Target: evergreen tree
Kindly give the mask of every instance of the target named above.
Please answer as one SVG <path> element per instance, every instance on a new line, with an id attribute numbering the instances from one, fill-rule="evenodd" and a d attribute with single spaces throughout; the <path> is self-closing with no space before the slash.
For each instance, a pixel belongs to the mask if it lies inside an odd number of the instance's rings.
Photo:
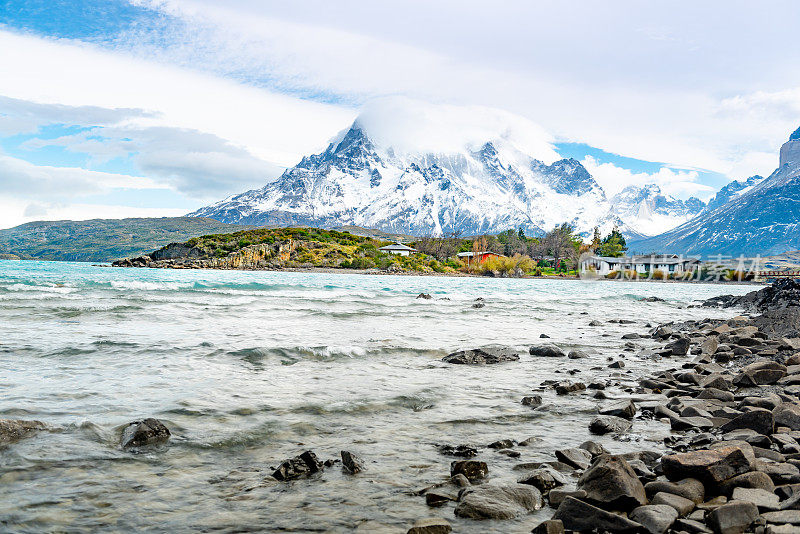
<path id="1" fill-rule="evenodd" d="M 600 256 L 617 257 L 623 256 L 627 250 L 625 238 L 624 237 L 617 227 L 615 227 L 610 234 L 603 239 L 598 249 L 598 253 Z"/>

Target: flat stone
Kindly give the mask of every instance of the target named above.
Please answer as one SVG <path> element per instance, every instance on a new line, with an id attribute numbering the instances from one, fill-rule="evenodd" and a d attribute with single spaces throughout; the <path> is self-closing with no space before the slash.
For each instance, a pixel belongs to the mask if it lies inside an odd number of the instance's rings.
<path id="1" fill-rule="evenodd" d="M 718 534 L 741 534 L 748 528 L 759 515 L 757 507 L 752 503 L 740 501 L 732 501 L 713 510 L 707 514 L 706 519 L 707 524 Z"/>
<path id="2" fill-rule="evenodd" d="M 620 456 L 606 455 L 598 458 L 591 466 L 579 479 L 577 483 L 577 488 L 586 491 L 586 500 L 601 507 L 619 510 L 629 510 L 648 503 L 644 487 L 626 460 Z"/>
<path id="3" fill-rule="evenodd" d="M 773 411 L 774 421 L 776 426 L 788 427 L 793 430 L 800 430 L 800 405 L 793 403 L 785 403 L 776 407 Z"/>
<path id="4" fill-rule="evenodd" d="M 665 505 L 659 505 L 647 505 L 636 508 L 629 514 L 629 519 L 638 523 L 650 534 L 663 534 L 669 529 L 678 517 L 678 513 L 673 507 Z"/>
<path id="5" fill-rule="evenodd" d="M 473 519 L 512 519 L 524 513 L 540 509 L 543 505 L 542 495 L 537 489 L 529 485 L 515 484 L 499 486 L 499 485 L 484 484 L 479 486 L 472 486 L 461 491 L 459 501 L 454 510 L 455 516 Z"/>
<path id="6" fill-rule="evenodd" d="M 710 534 L 713 532 L 706 525 L 696 520 L 684 518 L 683 519 L 679 518 L 674 522 L 674 530 L 681 532 L 687 532 L 691 534 Z"/>
<path id="7" fill-rule="evenodd" d="M 452 532 L 452 528 L 449 522 L 442 518 L 424 518 L 416 521 L 412 527 L 407 532 L 407 534 L 449 534 Z"/>
<path id="8" fill-rule="evenodd" d="M 517 481 L 521 484 L 531 485 L 536 488 L 543 494 L 545 494 L 554 488 L 565 485 L 568 481 L 562 474 L 549 467 L 543 467 L 532 471 L 526 474 Z"/>
<path id="9" fill-rule="evenodd" d="M 578 446 L 580 448 L 586 450 L 591 454 L 593 458 L 594 458 L 603 454 L 609 454 L 609 453 L 602 444 L 592 441 L 587 441 Z"/>
<path id="10" fill-rule="evenodd" d="M 687 516 L 695 507 L 695 503 L 691 500 L 671 493 L 661 492 L 652 497 L 651 504 L 666 505 L 670 506 L 676 510 L 680 516 Z"/>
<path id="11" fill-rule="evenodd" d="M 578 531 L 587 530 L 608 530 L 614 532 L 635 532 L 641 529 L 641 525 L 627 518 L 607 511 L 572 497 L 567 497 L 561 504 L 552 519 L 561 520 L 565 529 Z"/>
<path id="12" fill-rule="evenodd" d="M 682 497 L 690 500 L 696 504 L 703 502 L 705 495 L 705 489 L 703 484 L 698 479 L 688 478 L 676 482 L 664 481 L 662 480 L 650 482 L 645 485 L 645 490 L 647 494 L 652 496 L 660 492 L 668 493 Z"/>
<path id="13" fill-rule="evenodd" d="M 766 512 L 761 515 L 768 523 L 800 525 L 800 510 L 783 510 L 779 511 Z"/>
<path id="14" fill-rule="evenodd" d="M 589 426 L 590 433 L 602 435 L 610 433 L 623 433 L 629 431 L 632 426 L 631 422 L 622 418 L 614 416 L 600 416 L 593 419 Z"/>
<path id="15" fill-rule="evenodd" d="M 752 470 L 753 466 L 752 462 L 739 447 L 729 446 L 710 450 L 703 450 L 664 456 L 661 461 L 664 473 L 667 478 L 674 481 L 686 478 L 695 478 L 705 483 L 717 484 L 736 475 Z"/>
<path id="16" fill-rule="evenodd" d="M 761 489 L 771 492 L 775 490 L 775 486 L 771 478 L 765 473 L 757 471 L 753 471 L 738 475 L 726 480 L 719 485 L 719 492 L 727 496 L 731 496 L 735 488 L 739 487 Z"/>
<path id="17" fill-rule="evenodd" d="M 582 490 L 567 490 L 560 488 L 554 488 L 547 494 L 549 503 L 551 507 L 556 508 L 568 497 L 574 497 L 580 500 L 586 499 L 586 492 Z"/>
<path id="18" fill-rule="evenodd" d="M 443 492 L 435 490 L 430 490 L 425 493 L 426 504 L 431 507 L 437 507 L 442 506 L 447 503 L 457 499 L 453 496 Z"/>
<path id="19" fill-rule="evenodd" d="M 732 498 L 735 500 L 751 502 L 757 506 L 761 510 L 778 510 L 780 506 L 779 501 L 779 497 L 773 493 L 763 489 L 738 487 L 733 490 Z"/>
<path id="20" fill-rule="evenodd" d="M 558 460 L 577 469 L 584 469 L 588 468 L 592 460 L 592 455 L 590 452 L 580 448 L 572 448 L 570 449 L 556 450 L 555 455 Z"/>
<path id="21" fill-rule="evenodd" d="M 607 405 L 600 409 L 599 412 L 602 415 L 621 417 L 627 419 L 633 419 L 636 414 L 636 407 L 632 400 L 628 399 L 615 402 Z"/>

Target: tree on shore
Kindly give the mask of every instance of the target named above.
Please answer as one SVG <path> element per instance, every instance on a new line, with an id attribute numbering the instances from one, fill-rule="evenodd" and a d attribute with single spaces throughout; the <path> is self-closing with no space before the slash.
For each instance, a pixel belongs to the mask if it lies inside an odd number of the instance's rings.
<path id="1" fill-rule="evenodd" d="M 609 257 L 622 257 L 627 250 L 625 238 L 617 227 L 615 226 L 611 233 L 603 239 L 597 250 L 598 255 Z"/>

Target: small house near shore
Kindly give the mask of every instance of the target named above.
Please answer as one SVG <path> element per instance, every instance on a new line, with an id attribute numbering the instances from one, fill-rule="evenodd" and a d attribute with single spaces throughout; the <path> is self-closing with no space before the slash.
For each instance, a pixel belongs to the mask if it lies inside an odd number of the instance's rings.
<path id="1" fill-rule="evenodd" d="M 414 254 L 418 252 L 418 250 L 400 243 L 395 243 L 379 248 L 380 251 L 385 253 L 403 256 L 408 256 Z"/>
<path id="2" fill-rule="evenodd" d="M 635 271 L 640 274 L 647 274 L 658 270 L 668 274 L 682 273 L 696 269 L 701 263 L 700 259 L 674 255 L 635 255 L 616 257 L 592 256 L 584 258 L 580 264 L 581 271 L 593 271 L 600 275 L 606 275 L 614 271 Z"/>
<path id="3" fill-rule="evenodd" d="M 457 254 L 457 257 L 464 262 L 465 260 L 468 266 L 472 263 L 481 263 L 485 262 L 489 258 L 493 257 L 497 258 L 502 256 L 501 255 L 493 252 L 487 251 L 481 252 L 462 252 Z"/>

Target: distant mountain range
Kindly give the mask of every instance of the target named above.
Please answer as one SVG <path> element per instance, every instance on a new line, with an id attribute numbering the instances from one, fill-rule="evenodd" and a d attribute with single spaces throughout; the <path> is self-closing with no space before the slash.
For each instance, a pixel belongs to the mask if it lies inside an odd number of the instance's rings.
<path id="1" fill-rule="evenodd" d="M 800 130 L 799 128 L 781 148 L 779 167 L 767 178 L 754 176 L 742 182 L 732 182 L 722 189 L 709 203 L 708 207 L 695 218 L 663 234 L 631 243 L 631 247 L 643 252 L 653 251 L 683 254 L 736 256 L 773 255 L 800 249 Z"/>
<path id="2" fill-rule="evenodd" d="M 459 150 L 442 153 L 409 153 L 375 142 L 357 119 L 350 128 L 330 143 L 324 152 L 306 157 L 277 180 L 260 189 L 233 196 L 188 215 L 216 219 L 224 222 L 283 226 L 299 224 L 329 228 L 346 224 L 414 235 L 440 235 L 454 233 L 473 235 L 522 228 L 530 235 L 541 234 L 564 222 L 572 223 L 583 236 L 590 236 L 596 225 L 605 233 L 618 225 L 629 237 L 640 238 L 652 234 L 652 228 L 670 228 L 685 222 L 705 207 L 696 197 L 685 202 L 663 195 L 657 186 L 631 187 L 610 199 L 584 166 L 575 159 L 563 159 L 548 165 L 524 152 L 505 138 L 490 139 L 476 149 L 466 146 Z"/>

